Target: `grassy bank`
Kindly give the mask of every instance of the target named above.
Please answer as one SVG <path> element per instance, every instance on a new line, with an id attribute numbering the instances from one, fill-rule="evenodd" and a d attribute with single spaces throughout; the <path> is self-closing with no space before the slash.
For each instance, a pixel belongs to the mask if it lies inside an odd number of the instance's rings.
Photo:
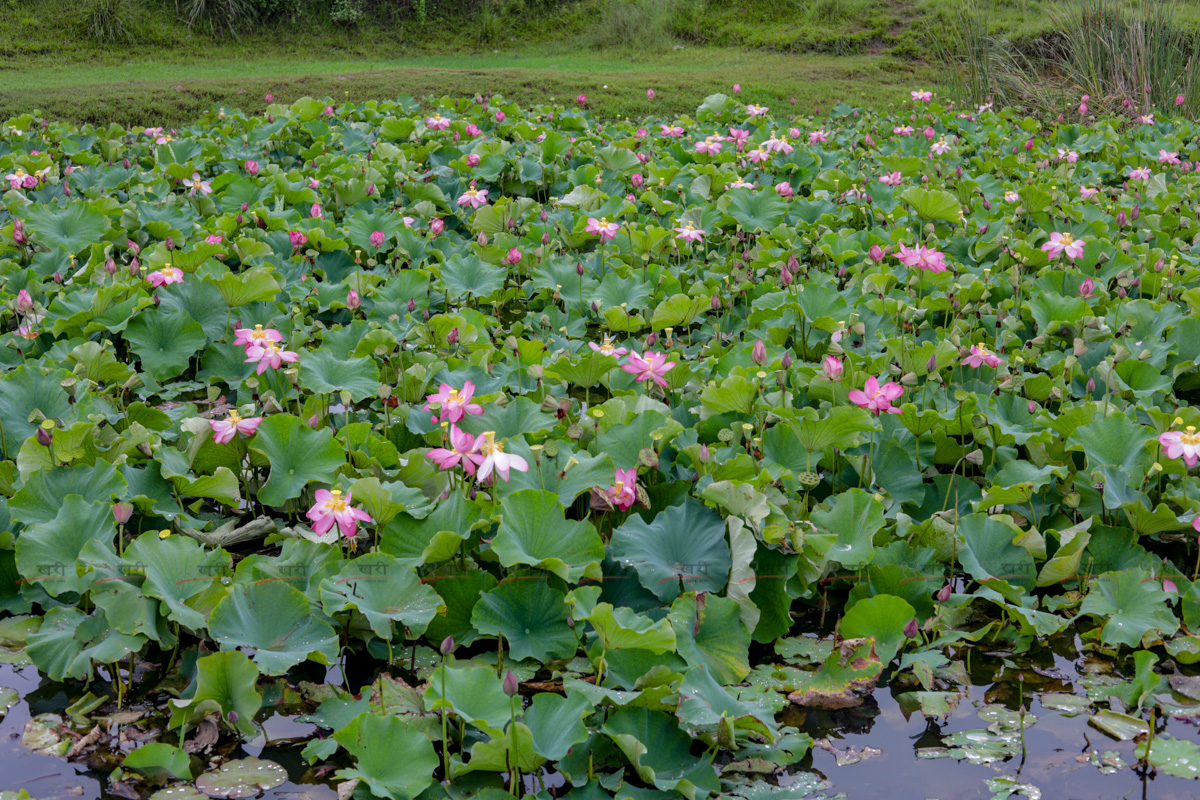
<path id="1" fill-rule="evenodd" d="M 0 118 L 34 109 L 75 122 L 182 124 L 217 104 L 258 111 L 268 91 L 284 101 L 305 94 L 357 101 L 406 94 L 416 96 L 497 92 L 525 104 L 588 94 L 592 112 L 607 117 L 647 113 L 646 87 L 654 87 L 659 96 L 653 107 L 664 113 L 690 112 L 705 95 L 739 81 L 755 101 L 778 105 L 795 99 L 799 112 L 827 108 L 841 100 L 874 107 L 896 100 L 907 87 L 952 83 L 933 57 L 963 14 L 958 0 L 567 0 L 244 0 L 275 11 L 239 26 L 233 35 L 200 19 L 190 31 L 179 15 L 193 0 L 0 0 Z M 1052 9 L 1060 6 L 1038 0 L 974 0 L 988 32 L 1034 58 L 1054 49 Z M 1180 6 L 1179 20 L 1200 30 L 1200 7 Z M 349 21 L 335 9 L 359 9 L 358 21 Z"/>

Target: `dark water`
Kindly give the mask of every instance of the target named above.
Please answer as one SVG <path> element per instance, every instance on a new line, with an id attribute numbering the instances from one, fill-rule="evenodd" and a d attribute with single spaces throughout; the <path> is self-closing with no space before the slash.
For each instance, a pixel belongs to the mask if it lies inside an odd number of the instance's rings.
<path id="1" fill-rule="evenodd" d="M 832 785 L 827 794 L 842 792 L 852 799 L 881 797 L 890 800 L 954 800 L 992 797 L 984 779 L 1009 776 L 1038 787 L 1044 800 L 1117 800 L 1121 798 L 1154 798 L 1158 800 L 1193 800 L 1200 797 L 1200 782 L 1161 774 L 1144 778 L 1128 766 L 1136 762 L 1133 742 L 1117 742 L 1088 724 L 1086 713 L 1071 718 L 1041 706 L 1038 694 L 1022 685 L 1028 710 L 1038 718 L 1026 731 L 1026 757 L 982 766 L 948 758 L 918 758 L 917 750 L 940 746 L 940 735 L 987 726 L 972 706 L 988 701 L 1019 705 L 1013 675 L 997 660 L 990 671 L 979 658 L 970 675 L 976 684 L 944 724 L 929 723 L 918 710 L 907 720 L 889 688 L 881 686 L 866 706 L 845 711 L 798 714 L 786 708 L 783 719 L 840 750 L 871 748 L 881 751 L 856 763 L 838 766 L 835 754 L 818 747 L 799 767 L 823 776 Z M 106 776 L 59 758 L 31 753 L 20 742 L 22 730 L 32 714 L 61 713 L 72 700 L 61 686 L 43 680 L 32 666 L 18 670 L 0 665 L 0 685 L 14 688 L 22 698 L 0 723 L 0 790 L 26 789 L 38 800 L 106 798 Z M 277 714 L 263 721 L 267 737 L 243 745 L 239 754 L 272 759 L 287 768 L 291 781 L 265 795 L 268 800 L 337 800 L 332 772 L 320 776 L 299 755 L 303 742 L 313 735 L 314 727 Z M 1081 674 L 1072 660 L 1055 654 L 1051 671 L 1059 676 L 1047 690 L 1084 693 L 1072 683 Z M 1092 752 L 1118 751 L 1126 766 L 1106 775 L 1080 755 Z M 1179 738 L 1197 740 L 1198 729 L 1185 721 L 1170 719 L 1158 730 Z"/>

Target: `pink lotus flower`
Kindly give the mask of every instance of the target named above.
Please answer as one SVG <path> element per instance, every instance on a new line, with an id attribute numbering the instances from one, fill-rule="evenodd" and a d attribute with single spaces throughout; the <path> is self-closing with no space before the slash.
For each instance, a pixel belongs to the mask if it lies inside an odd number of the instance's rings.
<path id="1" fill-rule="evenodd" d="M 1181 163 L 1177 152 L 1166 151 L 1165 149 L 1160 149 L 1158 159 L 1159 163 L 1163 163 L 1173 165 L 1177 165 Z"/>
<path id="2" fill-rule="evenodd" d="M 1011 190 L 1007 190 L 1004 195 L 1005 202 L 1016 203 L 1020 201 L 1020 195 L 1015 191 Z"/>
<path id="3" fill-rule="evenodd" d="M 758 164 L 763 163 L 770 160 L 771 154 L 764 149 L 754 148 L 746 152 L 746 157 L 751 163 Z"/>
<path id="4" fill-rule="evenodd" d="M 624 356 L 629 352 L 627 348 L 621 347 L 615 347 L 612 343 L 610 337 L 605 336 L 601 345 L 597 345 L 593 342 L 588 342 L 588 346 L 595 352 L 608 356 Z"/>
<path id="5" fill-rule="evenodd" d="M 951 146 L 946 141 L 944 137 L 941 137 L 938 142 L 930 146 L 930 152 L 938 155 L 944 154 L 950 150 Z"/>
<path id="6" fill-rule="evenodd" d="M 794 191 L 788 182 L 784 181 L 775 186 L 775 190 L 780 197 L 785 198 L 789 198 L 794 196 Z"/>
<path id="7" fill-rule="evenodd" d="M 147 278 L 153 286 L 158 287 L 170 284 L 183 282 L 183 272 L 177 268 L 172 267 L 169 264 L 161 269 L 148 274 Z"/>
<path id="8" fill-rule="evenodd" d="M 260 170 L 258 162 L 253 160 L 246 161 L 244 166 L 247 173 L 253 177 L 258 175 Z"/>
<path id="9" fill-rule="evenodd" d="M 432 219 L 429 227 L 431 232 L 434 236 L 438 236 L 444 231 L 445 223 L 443 219 L 439 218 Z"/>
<path id="10" fill-rule="evenodd" d="M 735 94 L 739 94 L 741 91 L 741 87 L 739 83 L 735 83 L 733 86 L 733 90 Z"/>
<path id="11" fill-rule="evenodd" d="M 479 190 L 472 187 L 467 190 L 458 198 L 457 203 L 460 206 L 470 206 L 471 208 L 476 209 L 487 203 L 487 199 L 488 189 Z"/>
<path id="12" fill-rule="evenodd" d="M 918 245 L 913 248 L 908 248 L 901 242 L 896 253 L 897 259 L 910 268 L 915 267 L 937 273 L 946 272 L 947 268 L 944 262 L 945 254 L 923 245 Z"/>
<path id="13" fill-rule="evenodd" d="M 273 342 L 269 342 L 264 345 L 255 344 L 247 347 L 245 352 L 247 356 L 243 363 L 258 363 L 256 374 L 262 375 L 268 368 L 279 369 L 283 363 L 294 363 L 298 358 L 298 353 L 285 350 Z"/>
<path id="14" fill-rule="evenodd" d="M 752 104 L 746 106 L 746 113 L 751 117 L 761 117 L 766 115 L 769 111 L 768 107 Z"/>
<path id="15" fill-rule="evenodd" d="M 896 135 L 905 136 L 911 136 L 914 132 L 914 128 L 908 124 L 903 126 L 898 126 L 893 129 L 893 133 Z"/>
<path id="16" fill-rule="evenodd" d="M 482 406 L 476 403 L 469 403 L 475 391 L 474 383 L 468 380 L 464 384 L 461 391 L 445 383 L 440 384 L 438 393 L 427 395 L 427 403 L 422 410 L 429 410 L 433 404 L 439 404 L 441 417 L 437 421 L 459 422 L 467 413 L 475 415 L 484 413 Z"/>
<path id="17" fill-rule="evenodd" d="M 15 305 L 17 311 L 23 314 L 29 312 L 33 307 L 33 303 L 30 293 L 25 289 L 20 289 L 18 293 Z"/>
<path id="18" fill-rule="evenodd" d="M 308 187 L 315 190 L 320 188 L 321 185 L 319 180 L 315 178 L 308 178 Z"/>
<path id="19" fill-rule="evenodd" d="M 831 355 L 827 355 L 822 362 L 822 372 L 829 381 L 841 381 L 844 370 L 844 366 L 841 360 Z"/>
<path id="20" fill-rule="evenodd" d="M 576 100 L 580 105 L 586 104 L 587 98 L 585 94 L 580 94 L 576 96 Z"/>
<path id="21" fill-rule="evenodd" d="M 1139 122 L 1142 124 L 1155 124 L 1154 114 L 1147 114 L 1139 117 Z"/>
<path id="22" fill-rule="evenodd" d="M 911 98 L 915 101 L 925 102 L 927 103 L 932 101 L 932 91 L 916 90 L 910 91 Z"/>
<path id="23" fill-rule="evenodd" d="M 474 167 L 478 166 L 481 161 L 481 159 L 479 155 L 473 153 L 466 156 L 466 162 L 469 167 Z"/>
<path id="24" fill-rule="evenodd" d="M 641 189 L 644 184 L 644 176 L 640 173 L 634 173 L 631 177 L 631 186 L 635 189 Z"/>
<path id="25" fill-rule="evenodd" d="M 1089 199 L 1099 193 L 1098 189 L 1087 187 L 1081 187 L 1079 191 L 1082 199 Z"/>
<path id="26" fill-rule="evenodd" d="M 815 145 L 819 143 L 827 143 L 829 139 L 829 133 L 823 130 L 818 130 L 809 133 L 808 136 L 810 145 Z"/>
<path id="27" fill-rule="evenodd" d="M 680 126 L 672 126 L 665 124 L 660 124 L 660 135 L 677 138 L 683 136 L 685 132 L 684 128 Z"/>
<path id="28" fill-rule="evenodd" d="M 189 195 L 195 195 L 198 191 L 203 195 L 211 194 L 212 190 L 209 181 L 202 180 L 198 172 L 193 172 L 191 179 L 183 179 L 182 184 L 190 188 Z"/>
<path id="29" fill-rule="evenodd" d="M 633 352 L 628 353 L 628 363 L 621 366 L 622 370 L 632 375 L 636 375 L 636 382 L 640 383 L 648 379 L 665 388 L 669 385 L 662 377 L 677 364 L 673 361 L 666 361 L 666 354 L 650 351 L 645 351 L 644 356 Z"/>
<path id="30" fill-rule="evenodd" d="M 752 350 L 751 357 L 752 362 L 757 366 L 761 366 L 765 364 L 767 359 L 767 354 L 765 344 L 761 338 L 757 338 Z"/>
<path id="31" fill-rule="evenodd" d="M 370 242 L 373 247 L 378 248 L 383 244 L 386 238 L 386 234 L 381 231 L 373 231 L 370 236 Z"/>
<path id="32" fill-rule="evenodd" d="M 451 449 L 441 448 L 431 449 L 425 456 L 437 464 L 441 470 L 449 469 L 461 463 L 464 470 L 469 474 L 474 475 L 477 467 L 484 460 L 484 456 L 477 451 L 483 439 L 478 439 L 467 432 L 461 430 L 451 422 L 449 433 Z"/>
<path id="33" fill-rule="evenodd" d="M 901 184 L 903 180 L 901 173 L 896 171 L 884 175 L 879 178 L 880 183 L 891 186 L 897 186 Z"/>
<path id="34" fill-rule="evenodd" d="M 486 431 L 477 438 L 475 444 L 480 450 L 484 458 L 479 464 L 478 477 L 479 481 L 487 481 L 494 473 L 507 483 L 509 479 L 511 469 L 523 472 L 527 472 L 529 468 L 527 462 L 520 456 L 504 453 L 502 443 L 494 441 L 495 433 L 491 431 Z"/>
<path id="35" fill-rule="evenodd" d="M 440 115 L 440 113 L 436 113 L 425 120 L 426 127 L 431 130 L 443 130 L 449 127 L 450 123 L 450 120 Z"/>
<path id="36" fill-rule="evenodd" d="M 695 143 L 694 148 L 696 153 L 705 154 L 717 154 L 721 152 L 722 144 L 717 137 L 709 136 L 705 140 Z"/>
<path id="37" fill-rule="evenodd" d="M 898 384 L 889 382 L 881 386 L 876 378 L 872 376 L 867 379 L 863 390 L 853 390 L 849 392 L 848 397 L 850 401 L 859 407 L 869 410 L 876 414 L 887 413 L 899 414 L 902 410 L 891 405 L 892 401 L 898 399 L 903 393 L 903 387 Z"/>
<path id="38" fill-rule="evenodd" d="M 303 233 L 298 231 L 289 231 L 288 236 L 293 248 L 297 250 L 308 242 L 307 236 Z"/>
<path id="39" fill-rule="evenodd" d="M 1163 446 L 1166 457 L 1172 459 L 1183 458 L 1189 468 L 1196 465 L 1200 458 L 1200 437 L 1194 426 L 1187 426 L 1184 431 L 1166 431 L 1158 437 L 1159 444 Z"/>
<path id="40" fill-rule="evenodd" d="M 498 110 L 495 114 L 494 117 L 497 123 L 503 122 L 506 118 L 506 114 L 502 111 Z"/>
<path id="41" fill-rule="evenodd" d="M 745 144 L 749 137 L 749 131 L 745 129 L 730 127 L 727 139 L 735 144 L 736 149 L 740 150 Z"/>
<path id="42" fill-rule="evenodd" d="M 505 262 L 511 265 L 519 264 L 522 259 L 521 251 L 517 248 L 511 248 L 508 252 L 504 259 Z"/>
<path id="43" fill-rule="evenodd" d="M 40 335 L 35 326 L 29 323 L 23 323 L 18 326 L 18 335 L 26 339 L 31 340 L 35 339 Z"/>
<path id="44" fill-rule="evenodd" d="M 1150 169 L 1146 167 L 1132 169 L 1129 175 L 1130 180 L 1145 180 L 1150 178 L 1152 173 Z"/>
<path id="45" fill-rule="evenodd" d="M 614 484 L 600 494 L 613 507 L 622 511 L 626 511 L 633 506 L 637 499 L 637 491 L 636 487 L 637 473 L 636 468 L 617 469 Z"/>
<path id="46" fill-rule="evenodd" d="M 210 426 L 213 433 L 213 440 L 218 444 L 226 444 L 232 441 L 238 433 L 248 436 L 254 435 L 259 424 L 263 421 L 263 417 L 241 418 L 236 410 L 231 410 L 225 420 L 210 420 Z"/>
<path id="47" fill-rule="evenodd" d="M 991 352 L 985 347 L 981 345 L 973 345 L 968 355 L 964 357 L 961 363 L 965 366 L 977 369 L 986 364 L 989 367 L 994 369 L 1000 366 L 1003 360 Z"/>
<path id="48" fill-rule="evenodd" d="M 351 507 L 352 495 L 348 492 L 344 498 L 339 490 L 328 491 L 322 489 L 315 492 L 315 503 L 306 514 L 307 518 L 313 522 L 313 532 L 321 536 L 327 533 L 336 523 L 342 536 L 346 538 L 354 538 L 357 534 L 358 521 L 373 522 L 372 518 L 366 511 Z"/>
<path id="49" fill-rule="evenodd" d="M 235 339 L 233 344 L 247 347 L 254 346 L 266 346 L 271 343 L 277 343 L 283 341 L 283 336 L 281 332 L 272 328 L 264 329 L 263 325 L 255 325 L 254 329 L 240 328 L 235 328 Z"/>
<path id="50" fill-rule="evenodd" d="M 1079 296 L 1085 299 L 1090 299 L 1096 296 L 1099 292 L 1095 287 L 1095 283 L 1093 279 L 1088 277 L 1079 285 L 1077 292 Z"/>
<path id="51" fill-rule="evenodd" d="M 703 230 L 695 228 L 693 223 L 689 220 L 684 227 L 677 227 L 672 230 L 676 233 L 676 238 L 689 242 L 697 242 L 702 241 L 705 234 Z"/>
<path id="52" fill-rule="evenodd" d="M 324 214 L 321 206 L 319 202 L 314 202 L 310 208 L 310 218 L 320 219 L 324 217 Z"/>
<path id="53" fill-rule="evenodd" d="M 646 97 L 649 99 L 654 99 L 656 95 L 652 88 L 648 88 L 646 91 Z"/>
<path id="54" fill-rule="evenodd" d="M 361 305 L 361 299 L 359 294 L 356 290 L 352 289 L 348 292 L 346 304 L 348 309 L 352 311 L 358 309 Z"/>
<path id="55" fill-rule="evenodd" d="M 619 229 L 619 224 L 615 222 L 608 222 L 606 218 L 597 219 L 589 217 L 585 228 L 585 232 L 598 235 L 602 244 L 614 239 Z"/>
<path id="56" fill-rule="evenodd" d="M 873 244 L 868 253 L 868 257 L 877 264 L 881 263 L 886 255 L 888 250 L 890 247 L 881 248 L 878 244 Z"/>
<path id="57" fill-rule="evenodd" d="M 1082 240 L 1075 240 L 1070 233 L 1052 232 L 1048 241 L 1041 246 L 1042 250 L 1048 253 L 1050 258 L 1055 258 L 1065 253 L 1067 258 L 1074 260 L 1082 257 L 1084 250 L 1084 244 Z"/>
<path id="58" fill-rule="evenodd" d="M 1069 163 L 1075 163 L 1078 161 L 1079 155 L 1077 151 L 1071 150 L 1065 150 L 1061 148 L 1057 148 L 1057 152 L 1059 161 L 1065 160 Z"/>

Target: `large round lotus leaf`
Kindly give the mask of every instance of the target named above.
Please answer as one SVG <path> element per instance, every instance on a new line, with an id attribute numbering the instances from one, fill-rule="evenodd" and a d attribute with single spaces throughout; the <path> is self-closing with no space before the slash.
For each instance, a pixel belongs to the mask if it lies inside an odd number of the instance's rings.
<path id="1" fill-rule="evenodd" d="M 472 625 L 482 634 L 504 636 L 513 659 L 533 658 L 540 661 L 568 658 L 574 655 L 578 647 L 578 639 L 567 624 L 568 610 L 563 593 L 549 586 L 541 575 L 528 575 L 509 580 L 481 596 L 472 613 Z"/>
<path id="2" fill-rule="evenodd" d="M 124 769 L 137 771 L 153 781 L 163 781 L 168 778 L 190 779 L 192 775 L 189 756 L 182 749 L 160 742 L 151 742 L 129 753 L 123 763 Z"/>
<path id="3" fill-rule="evenodd" d="M 392 640 L 392 622 L 399 622 L 415 636 L 422 634 L 429 622 L 442 606 L 439 596 L 432 588 L 419 581 L 413 568 L 399 563 L 394 557 L 381 553 L 372 553 L 343 563 L 339 573 L 324 580 L 320 587 L 321 604 L 327 614 L 333 614 L 349 608 L 355 608 L 364 615 L 376 635 L 386 640 Z"/>
<path id="4" fill-rule="evenodd" d="M 265 454 L 272 466 L 267 482 L 258 490 L 258 500 L 267 505 L 280 506 L 287 500 L 298 497 L 309 481 L 332 482 L 335 470 L 345 462 L 344 450 L 340 443 L 334 440 L 330 429 L 312 430 L 297 417 L 283 414 L 269 417 L 260 424 L 252 446 Z"/>
<path id="5" fill-rule="evenodd" d="M 718 592 L 725 587 L 732 563 L 731 553 L 725 534 L 725 522 L 719 514 L 698 501 L 690 499 L 682 504 L 661 510 L 648 525 L 640 516 L 632 515 L 612 536 L 613 559 L 636 569 L 640 583 L 662 601 L 669 602 L 685 591 Z"/>
<path id="6" fill-rule="evenodd" d="M 282 785 L 288 778 L 286 770 L 275 762 L 252 757 L 227 762 L 218 769 L 204 774 L 196 779 L 196 788 L 208 796 L 214 798 L 249 798 Z"/>
<path id="7" fill-rule="evenodd" d="M 255 648 L 254 660 L 266 675 L 278 675 L 308 658 L 328 665 L 337 658 L 338 638 L 330 624 L 314 616 L 305 594 L 280 582 L 265 582 L 231 586 L 230 592 L 215 608 L 209 623 L 209 634 L 227 650 L 237 647 Z"/>

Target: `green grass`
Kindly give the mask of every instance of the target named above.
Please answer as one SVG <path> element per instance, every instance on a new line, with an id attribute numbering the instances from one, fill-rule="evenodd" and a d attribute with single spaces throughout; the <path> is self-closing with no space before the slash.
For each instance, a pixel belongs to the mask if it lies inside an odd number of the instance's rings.
<path id="1" fill-rule="evenodd" d="M 172 0 L 0 0 L 0 119 L 37 108 L 45 114 L 79 122 L 180 124 L 218 105 L 261 111 L 265 92 L 287 101 L 306 94 L 353 101 L 407 94 L 417 97 L 495 92 L 525 104 L 588 94 L 593 112 L 604 117 L 691 111 L 704 96 L 739 81 L 755 101 L 778 105 L 795 96 L 800 113 L 831 107 L 841 100 L 871 107 L 902 99 L 908 88 L 938 83 L 930 37 L 943 35 L 961 8 L 959 0 L 487 0 L 485 15 L 457 14 L 451 0 L 426 0 L 432 17 L 422 27 L 406 16 L 406 4 L 376 2 L 377 16 L 357 26 L 338 25 L 301 2 L 298 16 L 245 29 L 237 39 L 189 31 L 176 17 Z M 1020 49 L 1036 54 L 1052 29 L 1051 3 L 1043 0 L 975 0 L 984 6 L 990 32 L 1012 39 Z M 117 29 L 112 42 L 96 41 L 96 5 L 123 9 L 124 35 Z M 1200 31 L 1200 4 L 1181 7 L 1184 22 Z M 643 94 L 652 85 L 660 98 L 650 107 Z"/>
<path id="2" fill-rule="evenodd" d="M 82 122 L 157 125 L 187 123 L 218 104 L 252 113 L 264 109 L 266 92 L 285 102 L 306 95 L 353 101 L 407 94 L 416 97 L 495 92 L 520 103 L 559 102 L 573 104 L 577 94 L 587 94 L 590 109 L 600 117 L 692 112 L 708 93 L 729 90 L 733 81 L 741 82 L 745 97 L 783 109 L 794 95 L 798 112 L 811 113 L 818 107 L 827 109 L 843 100 L 855 105 L 880 107 L 904 99 L 910 86 L 932 80 L 932 70 L 889 57 L 794 56 L 714 48 L 688 48 L 634 59 L 622 51 L 591 50 L 553 55 L 493 54 L 469 56 L 422 56 L 393 60 L 295 61 L 272 56 L 259 59 L 145 60 L 125 65 L 61 65 L 9 73 L 0 96 L 0 119 L 36 108 L 45 115 Z M 653 87 L 658 95 L 653 102 L 645 98 L 646 89 Z"/>

